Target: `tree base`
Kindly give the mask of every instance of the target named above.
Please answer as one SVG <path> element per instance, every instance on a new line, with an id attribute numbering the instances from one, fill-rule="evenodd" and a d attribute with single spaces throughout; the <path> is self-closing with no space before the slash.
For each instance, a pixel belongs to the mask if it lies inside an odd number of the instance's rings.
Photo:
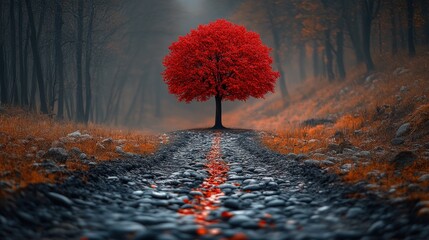
<path id="1" fill-rule="evenodd" d="M 215 125 L 210 129 L 217 130 L 221 130 L 228 129 L 222 125 Z"/>

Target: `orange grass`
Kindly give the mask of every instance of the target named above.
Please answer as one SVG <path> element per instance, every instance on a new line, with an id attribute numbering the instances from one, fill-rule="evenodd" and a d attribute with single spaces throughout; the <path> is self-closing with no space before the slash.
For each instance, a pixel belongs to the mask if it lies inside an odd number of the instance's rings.
<path id="1" fill-rule="evenodd" d="M 328 153 L 327 146 L 331 143 L 339 143 L 346 141 L 363 150 L 373 150 L 377 147 L 386 150 L 384 155 L 378 155 L 369 161 L 368 165 L 360 165 L 344 176 L 344 180 L 352 182 L 367 181 L 378 185 L 379 189 L 387 192 L 392 188 L 397 189 L 390 194 L 395 197 L 405 196 L 411 199 L 429 199 L 427 192 L 411 192 L 407 186 L 411 183 L 418 184 L 424 188 L 429 183 L 421 183 L 417 181 L 420 172 L 429 173 L 429 161 L 423 157 L 424 149 L 414 151 L 419 158 L 411 165 L 402 170 L 400 174 L 395 174 L 395 168 L 389 161 L 400 151 L 413 149 L 415 144 L 423 144 L 429 142 L 429 69 L 429 55 L 425 54 L 412 59 L 402 56 L 395 58 L 384 57 L 379 59 L 377 66 L 379 70 L 372 77 L 373 81 L 366 81 L 367 75 L 362 67 L 358 67 L 349 72 L 347 80 L 331 83 L 320 81 L 308 81 L 295 89 L 291 95 L 288 107 L 285 108 L 278 104 L 282 100 L 273 98 L 267 103 L 256 104 L 250 108 L 242 110 L 242 114 L 235 114 L 246 121 L 240 122 L 245 128 L 247 123 L 261 128 L 274 130 L 274 135 L 266 135 L 262 137 L 262 142 L 270 148 L 281 153 L 310 153 L 315 152 Z M 411 123 L 411 131 L 405 135 L 406 141 L 404 145 L 398 146 L 391 146 L 390 141 L 395 135 L 396 129 L 405 122 Z M 336 118 L 335 124 L 322 125 L 315 127 L 305 127 L 298 125 L 303 121 L 312 118 Z M 379 180 L 368 178 L 368 173 L 374 170 L 386 173 L 386 177 Z M 401 74 L 393 73 L 399 66 L 407 70 Z M 272 117 L 273 108 L 277 108 L 278 114 Z M 254 112 L 258 113 L 259 120 L 252 117 Z M 338 166 L 332 170 L 340 174 Z M 354 163 L 350 160 L 342 163 Z M 270 107 L 264 105 L 269 103 Z"/>
<path id="2" fill-rule="evenodd" d="M 418 185 L 423 189 L 429 187 L 429 182 L 419 182 L 419 177 L 418 172 L 429 172 L 429 163 L 427 160 L 418 159 L 415 162 L 401 170 L 398 170 L 401 174 L 395 174 L 395 166 L 387 161 L 372 161 L 367 165 L 360 165 L 352 170 L 344 176 L 344 180 L 351 182 L 358 182 L 364 180 L 372 184 L 377 184 L 379 189 L 386 192 L 392 189 L 396 190 L 389 193 L 393 197 L 407 197 L 412 200 L 429 200 L 429 194 L 425 191 L 413 191 L 408 188 L 409 184 L 414 184 Z M 379 171 L 387 175 L 384 177 L 379 179 L 367 174 L 374 171 Z"/>
<path id="3" fill-rule="evenodd" d="M 68 150 L 76 147 L 86 154 L 91 161 L 101 161 L 122 157 L 114 151 L 120 139 L 123 143 L 123 150 L 129 152 L 142 155 L 148 154 L 157 150 L 157 142 L 155 137 L 136 132 L 117 130 L 91 124 L 87 125 L 77 124 L 69 122 L 58 122 L 45 116 L 29 113 L 19 108 L 5 107 L 0 114 L 0 181 L 6 181 L 13 184 L 13 189 L 24 187 L 30 184 L 44 182 L 55 182 L 62 178 L 64 173 L 47 174 L 41 167 L 34 167 L 33 163 L 42 161 L 36 157 L 37 152 L 41 150 L 46 152 L 54 142 Z M 62 166 L 67 170 L 71 171 L 82 170 L 84 171 L 89 169 L 88 165 L 79 160 L 79 156 L 70 155 L 69 160 Z M 85 139 L 76 139 L 76 141 L 67 141 L 61 142 L 61 139 L 65 137 L 70 133 L 80 129 L 82 134 L 88 133 L 93 138 Z M 105 142 L 101 148 L 100 145 L 105 138 L 111 138 L 113 142 L 109 143 Z"/>

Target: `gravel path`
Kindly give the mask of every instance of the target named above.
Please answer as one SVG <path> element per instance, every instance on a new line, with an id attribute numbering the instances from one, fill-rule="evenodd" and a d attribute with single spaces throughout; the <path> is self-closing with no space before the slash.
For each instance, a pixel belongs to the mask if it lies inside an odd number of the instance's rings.
<path id="1" fill-rule="evenodd" d="M 124 161 L 113 161 L 97 165 L 86 174 L 73 176 L 60 185 L 41 184 L 29 187 L 8 199 L 2 200 L 0 207 L 0 239 L 153 239 L 164 240 L 187 239 L 354 239 L 429 239 L 429 225 L 414 218 L 413 207 L 369 196 L 365 198 L 352 198 L 353 194 L 362 191 L 359 187 L 342 184 L 335 176 L 270 151 L 259 145 L 256 133 L 251 131 L 226 131 L 218 133 L 210 131 L 183 131 L 169 134 L 172 141 L 153 155 L 142 159 L 131 159 Z"/>

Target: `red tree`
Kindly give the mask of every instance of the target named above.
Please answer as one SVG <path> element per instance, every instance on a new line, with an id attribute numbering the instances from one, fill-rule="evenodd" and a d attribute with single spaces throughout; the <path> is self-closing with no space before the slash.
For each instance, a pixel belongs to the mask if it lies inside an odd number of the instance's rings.
<path id="1" fill-rule="evenodd" d="M 264 45 L 257 33 L 248 31 L 243 27 L 222 19 L 205 25 L 201 25 L 186 35 L 181 37 L 169 47 L 170 52 L 165 58 L 163 62 L 165 69 L 163 73 L 164 81 L 168 84 L 169 92 L 176 95 L 179 101 L 189 102 L 195 99 L 199 101 L 205 101 L 214 96 L 216 102 L 215 129 L 223 128 L 221 116 L 221 101 L 226 100 L 245 100 L 250 96 L 257 98 L 261 98 L 269 91 L 273 92 L 276 80 L 279 76 L 279 72 L 274 72 L 271 67 L 272 60 L 269 54 L 271 49 Z"/>

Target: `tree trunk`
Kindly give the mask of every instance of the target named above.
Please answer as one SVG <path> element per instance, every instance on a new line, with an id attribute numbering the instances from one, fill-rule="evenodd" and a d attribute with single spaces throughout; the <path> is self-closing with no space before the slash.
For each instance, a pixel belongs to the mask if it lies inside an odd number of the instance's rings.
<path id="1" fill-rule="evenodd" d="M 403 26 L 403 20 L 401 16 L 403 15 L 399 14 L 398 13 L 399 31 L 401 43 L 401 49 L 406 49 L 406 41 L 405 32 Z"/>
<path id="2" fill-rule="evenodd" d="M 6 104 L 9 102 L 8 93 L 8 84 L 5 69 L 5 65 L 4 50 L 2 42 L 0 42 L 0 95 L 1 93 L 0 99 L 0 103 L 2 104 Z"/>
<path id="3" fill-rule="evenodd" d="M 333 81 L 335 77 L 334 75 L 333 68 L 333 58 L 332 47 L 330 41 L 330 32 L 332 32 L 328 29 L 324 31 L 325 35 L 325 50 L 327 62 L 326 61 L 326 66 L 327 76 L 329 81 Z"/>
<path id="4" fill-rule="evenodd" d="M 281 65 L 280 48 L 280 38 L 279 31 L 276 26 L 273 17 L 274 19 L 273 12 L 273 3 L 266 2 L 265 5 L 268 16 L 270 22 L 271 30 L 272 35 L 274 44 L 274 60 L 276 64 L 278 70 L 280 74 L 279 84 L 283 102 L 285 105 L 289 97 L 289 95 L 286 84 L 284 72 Z"/>
<path id="5" fill-rule="evenodd" d="M 83 0 L 78 0 L 78 4 L 77 27 L 77 31 L 76 54 L 76 66 L 77 70 L 76 75 L 77 75 L 76 90 L 76 120 L 79 122 L 83 122 L 84 118 L 83 96 L 82 75 L 82 57 L 83 35 Z"/>
<path id="6" fill-rule="evenodd" d="M 306 61 L 306 50 L 305 43 L 303 43 L 299 45 L 299 67 L 300 79 L 302 83 L 306 78 L 306 71 L 305 67 Z"/>
<path id="7" fill-rule="evenodd" d="M 414 55 L 415 57 L 416 53 L 414 41 L 414 11 L 413 0 L 407 0 L 407 16 L 408 36 L 408 48 L 409 56 L 413 57 Z"/>
<path id="8" fill-rule="evenodd" d="M 64 116 L 64 85 L 63 62 L 63 54 L 61 44 L 62 46 L 62 27 L 63 23 L 62 16 L 62 6 L 61 4 L 62 0 L 56 0 L 55 5 L 55 65 L 56 69 L 55 74 L 56 81 L 59 85 L 58 90 L 57 115 L 57 119 L 63 120 Z"/>
<path id="9" fill-rule="evenodd" d="M 15 105 L 19 103 L 18 88 L 17 84 L 16 63 L 16 33 L 15 12 L 15 8 L 14 6 L 15 0 L 10 0 L 10 26 L 11 56 L 11 60 L 10 69 L 11 73 L 12 93 L 12 101 Z"/>
<path id="10" fill-rule="evenodd" d="M 30 101 L 30 109 L 34 109 L 35 111 L 36 105 L 36 96 L 37 84 L 36 69 L 33 65 L 32 72 L 31 86 Z M 36 30 L 37 34 L 36 36 L 36 40 L 37 46 L 40 39 L 40 38 L 44 24 L 46 8 L 46 0 L 42 0 L 41 3 L 41 11 L 39 17 L 38 26 Z M 29 23 L 29 27 L 31 30 L 31 27 Z"/>
<path id="11" fill-rule="evenodd" d="M 379 54 L 382 54 L 382 32 L 381 23 L 381 19 L 378 19 L 378 42 Z"/>
<path id="12" fill-rule="evenodd" d="M 362 5 L 362 41 L 363 53 L 364 53 L 366 68 L 367 72 L 371 72 L 374 71 L 374 62 L 372 61 L 371 52 L 371 28 L 373 16 L 373 9 L 374 1 L 376 0 L 364 0 Z"/>
<path id="13" fill-rule="evenodd" d="M 33 54 L 33 59 L 36 70 L 37 79 L 39 88 L 40 105 L 40 109 L 42 113 L 47 114 L 48 110 L 46 102 L 46 97 L 44 87 L 42 70 L 41 63 L 38 46 L 36 38 L 36 32 L 33 15 L 31 4 L 31 0 L 25 0 L 27 8 L 28 15 L 30 27 L 31 29 L 31 43 Z"/>
<path id="14" fill-rule="evenodd" d="M 364 58 L 362 49 L 361 30 L 360 32 L 359 22 L 357 18 L 356 9 L 358 8 L 354 5 L 353 1 L 344 1 L 345 6 L 347 6 L 345 12 L 347 12 L 350 14 L 344 14 L 344 18 L 346 26 L 348 31 L 355 55 L 357 64 L 364 62 Z M 352 3 L 352 6 L 348 5 Z"/>
<path id="15" fill-rule="evenodd" d="M 320 62 L 318 48 L 317 40 L 314 40 L 313 43 L 313 51 L 312 55 L 313 65 L 313 77 L 316 78 L 320 76 Z"/>
<path id="16" fill-rule="evenodd" d="M 22 1 L 18 1 L 18 45 L 19 65 L 21 93 L 20 100 L 22 105 L 27 106 L 28 104 L 27 78 L 26 73 L 24 69 L 24 61 L 23 40 L 23 16 L 22 5 Z"/>
<path id="17" fill-rule="evenodd" d="M 397 28 L 395 12 L 395 7 L 393 3 L 390 6 L 390 12 L 391 30 L 391 49 L 392 55 L 396 55 L 397 53 L 398 48 L 397 43 L 397 37 L 396 28 Z"/>
<path id="18" fill-rule="evenodd" d="M 90 68 L 91 64 L 92 46 L 92 33 L 93 29 L 94 9 L 93 0 L 89 0 L 89 9 L 90 13 L 87 34 L 86 48 L 85 79 L 86 101 L 84 120 L 86 124 L 89 120 L 89 118 L 91 110 L 92 94 L 91 85 L 91 81 Z"/>
<path id="19" fill-rule="evenodd" d="M 424 22 L 424 43 L 428 45 L 429 45 L 429 5 L 427 0 L 421 0 L 421 14 L 423 18 Z"/>
<path id="20" fill-rule="evenodd" d="M 279 70 L 280 75 L 280 79 L 278 80 L 282 97 L 284 103 L 286 103 L 287 99 L 288 99 L 289 95 L 286 84 L 284 73 L 283 69 L 281 65 L 281 61 L 279 52 L 278 48 L 275 48 L 274 51 L 274 57 L 276 64 L 278 72 Z"/>
<path id="21" fill-rule="evenodd" d="M 9 101 L 8 82 L 6 74 L 6 68 L 5 64 L 6 64 L 5 60 L 5 56 L 3 44 L 4 42 L 3 35 L 0 35 L 0 103 L 3 104 L 7 104 Z M 4 2 L 0 1 L 0 14 L 3 10 L 3 3 Z M 0 17 L 0 26 L 3 26 L 3 19 L 4 18 Z"/>
<path id="22" fill-rule="evenodd" d="M 219 95 L 215 96 L 216 109 L 215 118 L 215 126 L 214 124 L 213 129 L 222 129 L 226 128 L 222 125 L 222 99 Z"/>
<path id="23" fill-rule="evenodd" d="M 339 30 L 336 35 L 337 55 L 337 59 L 336 57 L 337 62 L 339 77 L 342 80 L 344 80 L 346 76 L 346 73 L 344 63 L 344 42 L 343 27 L 341 22 L 340 21 Z"/>

